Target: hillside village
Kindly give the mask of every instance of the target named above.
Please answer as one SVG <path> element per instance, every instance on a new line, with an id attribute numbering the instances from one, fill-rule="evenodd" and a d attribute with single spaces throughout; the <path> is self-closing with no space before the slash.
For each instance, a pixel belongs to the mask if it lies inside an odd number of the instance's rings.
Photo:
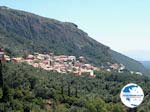
<path id="1" fill-rule="evenodd" d="M 59 73 L 72 73 L 79 76 L 85 73 L 89 74 L 90 77 L 95 77 L 94 71 L 105 70 L 109 72 L 113 71 L 117 71 L 117 72 L 121 73 L 125 71 L 127 71 L 124 65 L 122 64 L 115 63 L 113 64 L 109 62 L 107 62 L 107 66 L 96 67 L 90 64 L 86 63 L 86 59 L 82 56 L 79 57 L 66 55 L 55 55 L 52 53 L 46 54 L 42 54 L 38 53 L 30 54 L 24 58 L 22 57 L 16 57 L 10 58 L 9 56 L 5 55 L 4 50 L 1 49 L 0 52 L 0 56 L 2 59 L 6 61 L 10 61 L 16 63 L 22 63 L 24 62 L 32 66 L 37 68 L 41 68 L 48 71 L 55 71 Z M 133 74 L 134 73 L 141 75 L 143 74 L 139 72 L 137 72 L 129 71 Z"/>
<path id="2" fill-rule="evenodd" d="M 42 69 L 50 71 L 55 71 L 59 73 L 73 73 L 78 75 L 82 75 L 82 73 L 89 73 L 90 75 L 90 76 L 94 77 L 93 71 L 96 70 L 98 70 L 98 68 L 93 66 L 89 64 L 85 64 L 83 63 L 84 59 L 84 57 L 79 57 L 79 60 L 74 56 L 61 55 L 57 56 L 53 55 L 53 53 L 48 54 L 44 54 L 34 53 L 34 55 L 31 55 L 31 54 L 26 57 L 26 59 L 21 58 L 23 57 L 17 58 L 12 58 L 11 60 L 14 62 L 20 63 L 21 62 L 26 62 L 28 64 L 33 66 L 34 67 L 42 68 Z"/>

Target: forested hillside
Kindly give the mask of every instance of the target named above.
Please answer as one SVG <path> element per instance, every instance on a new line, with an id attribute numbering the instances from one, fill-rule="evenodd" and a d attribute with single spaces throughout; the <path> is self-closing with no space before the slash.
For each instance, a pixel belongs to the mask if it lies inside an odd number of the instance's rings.
<path id="1" fill-rule="evenodd" d="M 150 80 L 148 77 L 125 73 L 113 73 L 102 71 L 96 73 L 96 78 L 91 78 L 87 75 L 80 76 L 76 76 L 69 74 L 57 74 L 59 73 L 45 71 L 41 69 L 35 68 L 24 63 L 20 64 L 7 63 L 3 63 L 4 89 L 4 100 L 1 101 L 0 106 L 0 111 L 9 112 L 13 111 L 18 112 L 23 112 L 23 111 L 27 112 L 31 111 L 32 112 L 86 112 L 130 112 L 130 110 L 123 105 L 120 100 L 119 95 L 122 87 L 128 83 L 133 82 L 131 83 L 136 83 L 142 87 L 144 91 L 145 95 L 144 101 L 141 106 L 134 110 L 134 112 L 149 112 L 150 108 Z M 0 96 L 2 98 L 2 90 Z"/>

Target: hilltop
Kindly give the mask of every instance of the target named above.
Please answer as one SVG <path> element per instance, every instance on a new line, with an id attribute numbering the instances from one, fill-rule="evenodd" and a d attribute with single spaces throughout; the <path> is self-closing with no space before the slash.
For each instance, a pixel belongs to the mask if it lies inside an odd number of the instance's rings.
<path id="1" fill-rule="evenodd" d="M 84 56 L 88 62 L 94 64 L 92 65 L 100 66 L 104 66 L 108 63 L 106 62 L 115 63 L 120 63 L 126 66 L 129 70 L 141 72 L 146 74 L 148 73 L 144 66 L 140 63 L 119 53 L 112 50 L 111 49 L 111 48 L 100 43 L 88 36 L 88 34 L 78 28 L 76 24 L 68 22 L 63 22 L 53 19 L 43 17 L 30 13 L 18 10 L 11 9 L 6 7 L 0 7 L 0 47 L 3 47 L 8 54 L 13 56 L 18 55 L 25 55 L 29 53 L 39 52 L 40 53 L 46 53 L 53 52 L 56 54 L 62 54 L 78 56 Z"/>

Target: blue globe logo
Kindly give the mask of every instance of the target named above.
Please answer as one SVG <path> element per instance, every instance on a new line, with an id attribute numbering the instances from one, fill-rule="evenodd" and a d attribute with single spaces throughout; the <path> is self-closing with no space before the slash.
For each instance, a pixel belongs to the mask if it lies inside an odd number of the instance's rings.
<path id="1" fill-rule="evenodd" d="M 123 104 L 130 108 L 135 108 L 139 106 L 142 102 L 144 98 L 144 93 L 141 87 L 136 84 L 131 83 L 129 84 L 128 84 L 122 88 L 124 89 L 121 90 L 120 97 Z"/>

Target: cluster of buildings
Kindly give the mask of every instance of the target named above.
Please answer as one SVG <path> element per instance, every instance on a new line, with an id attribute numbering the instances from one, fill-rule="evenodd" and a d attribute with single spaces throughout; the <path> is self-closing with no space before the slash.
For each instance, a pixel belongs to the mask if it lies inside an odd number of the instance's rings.
<path id="1" fill-rule="evenodd" d="M 118 73 L 123 73 L 126 69 L 124 65 L 122 64 L 120 64 L 116 63 L 112 64 L 109 62 L 107 62 L 107 66 L 109 67 L 105 67 L 108 69 L 105 69 L 109 72 L 114 71 L 120 72 Z"/>
<path id="2" fill-rule="evenodd" d="M 99 69 L 99 68 L 92 66 L 94 65 L 88 64 L 83 63 L 85 62 L 85 58 L 81 56 L 81 57 L 76 58 L 76 56 L 72 56 L 64 55 L 55 56 L 53 53 L 47 54 L 33 53 L 35 54 L 30 54 L 25 58 L 20 57 L 16 58 L 11 58 L 11 61 L 16 63 L 20 63 L 25 62 L 28 64 L 33 66 L 34 67 L 41 68 L 45 70 L 51 71 L 55 71 L 59 73 L 72 73 L 77 75 L 81 75 L 85 73 L 89 74 L 90 77 L 95 77 L 94 72 L 94 71 Z"/>
<path id="3" fill-rule="evenodd" d="M 5 61 L 5 56 L 4 58 L 5 53 L 4 55 L 4 50 L 2 49 L 0 49 L 0 61 L 3 61 L 1 62 Z"/>
<path id="4" fill-rule="evenodd" d="M 107 66 L 109 67 L 103 67 L 107 70 L 105 71 L 112 72 L 110 71 L 115 71 L 119 73 L 125 73 L 123 72 L 128 73 L 126 72 L 133 74 L 142 75 L 140 76 L 144 75 L 140 72 L 132 71 L 130 71 L 127 69 L 126 68 L 123 64 L 120 64 L 116 63 L 112 64 L 109 62 L 107 62 Z"/>
<path id="5" fill-rule="evenodd" d="M 42 54 L 38 53 L 30 54 L 26 57 L 24 59 L 23 57 L 11 58 L 9 56 L 5 55 L 5 53 L 3 49 L 0 49 L 0 60 L 3 61 L 11 61 L 16 63 L 20 63 L 24 62 L 34 67 L 41 68 L 45 70 L 51 71 L 55 71 L 59 73 L 72 73 L 77 75 L 88 74 L 89 74 L 90 77 L 95 77 L 94 72 L 100 70 L 100 69 L 105 70 L 109 72 L 114 71 L 116 71 L 120 73 L 127 72 L 127 71 L 131 73 L 132 74 L 137 74 L 142 75 L 142 73 L 138 72 L 128 71 L 123 64 L 113 63 L 107 62 L 106 66 L 102 66 L 99 68 L 94 66 L 90 64 L 85 64 L 85 58 L 81 56 L 77 58 L 76 56 L 62 55 L 57 56 L 52 53 L 46 54 Z"/>

